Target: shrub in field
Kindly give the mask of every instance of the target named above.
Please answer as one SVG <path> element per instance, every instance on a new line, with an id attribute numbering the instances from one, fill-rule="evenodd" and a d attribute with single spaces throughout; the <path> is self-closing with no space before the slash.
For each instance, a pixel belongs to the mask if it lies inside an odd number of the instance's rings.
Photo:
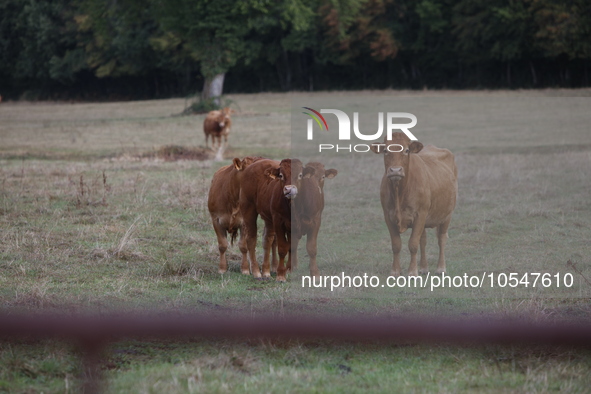
<path id="1" fill-rule="evenodd" d="M 207 113 L 211 111 L 217 110 L 221 110 L 222 108 L 229 107 L 236 104 L 233 100 L 223 97 L 214 97 L 203 99 L 199 97 L 190 104 L 182 111 L 181 115 L 187 115 L 202 114 Z"/>

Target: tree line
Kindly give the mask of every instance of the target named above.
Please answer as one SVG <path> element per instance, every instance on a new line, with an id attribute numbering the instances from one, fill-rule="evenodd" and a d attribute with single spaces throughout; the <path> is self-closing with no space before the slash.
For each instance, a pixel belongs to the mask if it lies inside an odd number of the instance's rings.
<path id="1" fill-rule="evenodd" d="M 201 90 L 206 96 L 236 92 L 401 88 L 424 89 L 581 87 L 590 85 L 589 69 L 591 61 L 591 1 L 584 0 L 165 0 L 0 0 L 0 94 L 10 99 L 72 99 L 93 100 L 153 98 L 190 95 Z"/>

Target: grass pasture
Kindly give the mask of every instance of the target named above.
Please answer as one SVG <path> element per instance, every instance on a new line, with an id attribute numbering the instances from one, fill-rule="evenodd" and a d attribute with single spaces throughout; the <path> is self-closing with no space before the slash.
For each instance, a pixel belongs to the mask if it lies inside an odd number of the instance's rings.
<path id="1" fill-rule="evenodd" d="M 162 147 L 174 145 L 200 150 L 203 145 L 202 116 L 185 117 L 171 116 L 183 110 L 183 100 L 81 104 L 51 103 L 1 103 L 0 108 L 0 305 L 4 313 L 37 312 L 98 313 L 160 310 L 252 318 L 264 314 L 360 315 L 481 317 L 486 319 L 525 318 L 540 321 L 591 321 L 591 199 L 591 120 L 589 90 L 578 91 L 429 93 L 380 92 L 232 95 L 238 105 L 225 162 L 190 160 L 166 161 L 152 154 Z M 234 156 L 257 155 L 278 158 L 310 153 L 293 148 L 290 136 L 292 105 L 329 102 L 361 111 L 376 100 L 397 110 L 416 113 L 420 123 L 413 130 L 421 141 L 453 150 L 459 170 L 459 201 L 451 224 L 446 254 L 449 275 L 571 273 L 574 287 L 450 289 L 432 292 L 427 289 L 302 289 L 300 279 L 308 272 L 304 247 L 300 245 L 300 266 L 285 285 L 240 275 L 238 247 L 230 248 L 230 271 L 222 276 L 217 273 L 218 251 L 206 204 L 211 175 Z M 104 368 L 109 392 L 372 392 L 409 391 L 459 392 L 587 392 L 591 363 L 588 349 L 500 347 L 485 345 L 463 348 L 440 345 L 405 344 L 384 346 L 322 342 L 128 341 L 113 344 Z M 390 246 L 379 202 L 379 184 L 383 170 L 381 158 L 373 156 L 329 155 L 322 159 L 328 168 L 338 168 L 339 176 L 325 183 L 326 205 L 319 241 L 318 264 L 323 275 L 367 273 L 385 279 L 391 264 Z M 33 340 L 16 343 L 0 343 L 0 390 L 15 392 L 75 392 L 80 371 L 70 347 L 59 342 Z M 427 252 L 432 273 L 438 252 L 434 235 L 430 233 Z M 403 239 L 402 268 L 408 268 L 407 234 Z"/>

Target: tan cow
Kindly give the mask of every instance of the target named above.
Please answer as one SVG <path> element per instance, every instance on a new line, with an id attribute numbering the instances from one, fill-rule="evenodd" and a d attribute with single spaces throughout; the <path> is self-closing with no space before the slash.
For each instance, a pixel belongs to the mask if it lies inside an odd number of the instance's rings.
<path id="1" fill-rule="evenodd" d="M 426 244 L 426 228 L 436 228 L 439 247 L 439 257 L 436 273 L 443 273 L 446 269 L 444 251 L 447 239 L 447 232 L 456 203 L 458 186 L 457 181 L 457 169 L 453 154 L 448 150 L 429 145 L 423 148 L 423 144 L 417 141 L 412 141 L 402 132 L 392 133 L 392 140 L 385 139 L 384 144 L 375 143 L 371 146 L 373 151 L 384 155 L 385 174 L 382 179 L 380 193 L 384 216 L 390 234 L 393 254 L 392 276 L 397 276 L 401 274 L 400 259 L 401 243 L 400 234 L 412 227 L 412 232 L 408 244 L 411 256 L 408 275 L 417 277 L 417 252 L 420 245 L 420 274 L 428 273 L 425 248 Z"/>
<path id="2" fill-rule="evenodd" d="M 302 178 L 307 177 L 313 174 L 314 168 L 304 168 L 300 160 L 294 159 L 285 159 L 280 162 L 272 160 L 261 160 L 254 163 L 245 170 L 242 178 L 240 198 L 240 209 L 243 216 L 243 230 L 240 237 L 244 237 L 248 252 L 252 273 L 255 278 L 269 278 L 271 274 L 271 266 L 270 257 L 273 240 L 277 242 L 279 260 L 277 264 L 277 281 L 286 281 L 286 270 L 285 258 L 289 253 L 287 266 L 291 266 L 291 208 L 297 198 Z M 257 218 L 259 214 L 265 223 L 263 238 L 263 247 L 264 251 L 262 276 L 256 258 L 255 251 L 257 232 Z M 241 238 L 241 247 L 243 242 Z"/>
<path id="3" fill-rule="evenodd" d="M 325 179 L 332 179 L 337 175 L 338 171 L 334 169 L 325 170 L 324 165 L 318 162 L 311 162 L 306 164 L 306 168 L 310 167 L 314 169 L 313 175 L 302 179 L 300 190 L 293 211 L 293 218 L 292 223 L 292 236 L 293 242 L 291 263 L 294 269 L 297 268 L 298 259 L 297 256 L 297 248 L 299 241 L 303 235 L 306 235 L 306 248 L 310 261 L 309 268 L 311 276 L 319 276 L 319 271 L 316 260 L 317 252 L 317 239 L 321 223 L 321 218 L 324 207 L 324 183 Z M 288 265 L 288 272 L 292 268 Z"/>
<path id="4" fill-rule="evenodd" d="M 232 123 L 230 115 L 235 112 L 228 107 L 221 110 L 211 111 L 206 116 L 203 127 L 205 136 L 206 147 L 208 147 L 208 141 L 210 134 L 212 138 L 212 149 L 216 151 L 216 140 L 218 143 L 217 149 L 222 149 L 222 137 L 224 137 L 224 144 L 227 145 L 228 139 L 228 135 L 230 132 Z"/>
<path id="5" fill-rule="evenodd" d="M 239 209 L 239 204 L 240 182 L 244 169 L 261 158 L 257 157 L 245 157 L 244 159 L 234 158 L 232 164 L 221 168 L 214 174 L 211 184 L 208 197 L 208 207 L 211 217 L 214 229 L 216 233 L 220 255 L 219 268 L 219 273 L 225 273 L 227 270 L 227 261 L 225 256 L 228 246 L 227 234 L 230 233 L 231 237 L 232 245 L 242 224 L 242 216 Z M 248 274 L 249 270 L 247 258 L 243 251 L 241 268 L 242 272 Z M 240 250 L 247 250 L 244 246 Z"/>

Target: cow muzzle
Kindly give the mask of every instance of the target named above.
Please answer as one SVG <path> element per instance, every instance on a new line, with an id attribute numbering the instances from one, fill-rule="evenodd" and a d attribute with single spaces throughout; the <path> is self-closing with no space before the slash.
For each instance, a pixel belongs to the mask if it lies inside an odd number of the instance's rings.
<path id="1" fill-rule="evenodd" d="M 226 123 L 222 122 L 220 124 L 219 122 L 219 127 L 222 128 L 226 125 L 224 124 Z"/>
<path id="2" fill-rule="evenodd" d="M 294 199 L 297 195 L 298 191 L 296 186 L 292 185 L 286 185 L 283 189 L 284 196 L 289 199 Z"/>
<path id="3" fill-rule="evenodd" d="M 402 179 L 405 175 L 403 167 L 390 167 L 387 172 L 387 176 L 389 180 L 394 181 L 398 181 Z"/>

